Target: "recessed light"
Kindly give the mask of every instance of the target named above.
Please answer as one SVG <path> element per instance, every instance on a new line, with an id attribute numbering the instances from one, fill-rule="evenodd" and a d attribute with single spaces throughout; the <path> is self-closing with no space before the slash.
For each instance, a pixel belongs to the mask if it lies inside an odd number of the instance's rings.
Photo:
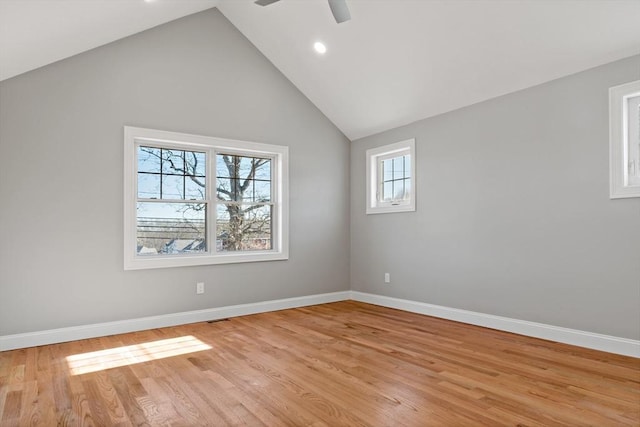
<path id="1" fill-rule="evenodd" d="M 314 48 L 317 53 L 322 54 L 326 53 L 327 49 L 325 45 L 321 42 L 315 42 L 314 44 Z"/>
<path id="2" fill-rule="evenodd" d="M 144 0 L 144 2 L 148 3 L 152 3 L 156 1 L 154 0 Z"/>

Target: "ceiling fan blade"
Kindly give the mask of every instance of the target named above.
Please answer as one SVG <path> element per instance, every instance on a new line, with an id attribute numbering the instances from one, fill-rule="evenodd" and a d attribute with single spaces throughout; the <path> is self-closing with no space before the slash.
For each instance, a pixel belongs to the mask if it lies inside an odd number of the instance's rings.
<path id="1" fill-rule="evenodd" d="M 328 0 L 332 13 L 337 23 L 341 23 L 350 20 L 351 18 L 349 10 L 345 0 Z"/>
<path id="2" fill-rule="evenodd" d="M 261 6 L 266 6 L 276 2 L 280 0 L 257 0 L 253 3 L 260 5 Z"/>

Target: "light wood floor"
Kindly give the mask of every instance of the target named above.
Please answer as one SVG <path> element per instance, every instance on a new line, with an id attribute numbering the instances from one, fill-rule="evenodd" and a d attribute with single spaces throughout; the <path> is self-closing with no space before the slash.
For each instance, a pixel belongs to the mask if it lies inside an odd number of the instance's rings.
<path id="1" fill-rule="evenodd" d="M 213 426 L 236 425 L 297 426 L 445 426 L 502 425 L 535 426 L 572 425 L 609 426 L 640 426 L 640 360 L 505 333 L 356 302 L 350 301 L 202 323 L 11 351 L 0 352 L 0 426 L 26 425 L 59 426 L 74 425 L 138 425 Z"/>

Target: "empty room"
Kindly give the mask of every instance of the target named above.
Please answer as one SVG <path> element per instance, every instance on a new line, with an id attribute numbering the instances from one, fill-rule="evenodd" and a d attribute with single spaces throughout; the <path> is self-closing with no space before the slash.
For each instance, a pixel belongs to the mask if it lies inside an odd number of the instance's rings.
<path id="1" fill-rule="evenodd" d="M 640 1 L 625 0 L 0 0 L 0 426 L 640 426 Z"/>

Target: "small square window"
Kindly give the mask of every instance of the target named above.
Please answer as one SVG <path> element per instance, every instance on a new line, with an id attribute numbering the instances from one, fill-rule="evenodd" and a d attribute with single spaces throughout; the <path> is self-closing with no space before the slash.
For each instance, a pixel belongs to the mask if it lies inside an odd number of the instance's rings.
<path id="1" fill-rule="evenodd" d="M 610 88 L 609 92 L 610 104 L 610 198 L 640 197 L 640 80 Z"/>
<path id="2" fill-rule="evenodd" d="M 415 211 L 415 140 L 411 139 L 401 142 L 367 150 L 366 155 L 367 191 L 366 214 L 401 212 Z"/>

